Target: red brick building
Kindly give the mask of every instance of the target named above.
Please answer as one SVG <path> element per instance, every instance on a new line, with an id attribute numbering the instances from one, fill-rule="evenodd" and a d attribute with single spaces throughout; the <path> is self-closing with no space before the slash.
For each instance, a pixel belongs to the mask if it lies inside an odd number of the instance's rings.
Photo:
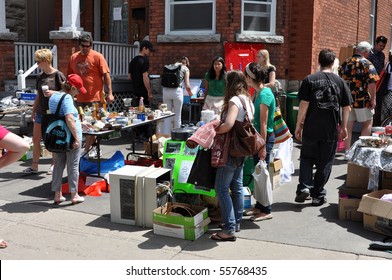
<path id="1" fill-rule="evenodd" d="M 128 44 L 148 37 L 158 50 L 150 58 L 152 74 L 160 74 L 163 65 L 177 60 L 185 54 L 191 60 L 191 77 L 202 77 L 210 66 L 212 59 L 215 55 L 224 56 L 225 43 L 229 42 L 252 46 L 258 43 L 270 51 L 271 63 L 277 67 L 277 78 L 286 82 L 289 90 L 295 90 L 306 75 L 316 70 L 318 52 L 323 48 L 331 48 L 339 55 L 340 48 L 355 44 L 360 41 L 366 40 L 373 44 L 376 36 L 383 35 L 390 39 L 384 51 L 386 56 L 391 48 L 392 0 L 252 0 L 197 0 L 193 1 L 155 0 L 80 0 L 80 25 L 84 30 L 92 33 L 94 40 L 112 42 L 118 33 L 114 28 L 113 11 L 117 5 L 122 6 L 122 22 L 121 33 Z M 59 49 L 59 69 L 65 69 L 67 60 L 76 41 L 54 40 Z M 53 29 L 57 31 L 62 24 L 62 11 L 64 0 L 54 0 L 54 15 Z M 5 72 L 13 68 L 8 65 L 11 60 L 0 53 L 7 65 L 0 65 L 3 70 L 2 76 L 9 77 Z M 0 86 L 4 85 L 1 79 Z"/>

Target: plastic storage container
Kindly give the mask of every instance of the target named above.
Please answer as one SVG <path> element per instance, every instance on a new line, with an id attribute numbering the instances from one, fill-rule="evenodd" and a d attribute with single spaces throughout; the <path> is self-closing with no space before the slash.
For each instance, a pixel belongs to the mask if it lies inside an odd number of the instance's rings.
<path id="1" fill-rule="evenodd" d="M 287 114 L 286 122 L 289 128 L 291 133 L 294 135 L 295 131 L 296 123 L 298 115 L 299 107 L 299 105 L 298 92 L 289 92 L 291 93 L 286 93 L 287 98 L 286 101 L 286 116 Z"/>

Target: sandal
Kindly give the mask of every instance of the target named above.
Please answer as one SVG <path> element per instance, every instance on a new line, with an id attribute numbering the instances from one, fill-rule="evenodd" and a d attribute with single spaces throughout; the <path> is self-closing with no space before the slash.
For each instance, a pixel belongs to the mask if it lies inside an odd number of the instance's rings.
<path id="1" fill-rule="evenodd" d="M 217 228 L 219 228 L 223 230 L 224 229 L 224 225 L 225 224 L 222 223 L 218 224 Z M 239 232 L 241 231 L 241 230 L 239 226 L 236 226 L 236 230 L 234 231 Z"/>
<path id="2" fill-rule="evenodd" d="M 27 168 L 21 172 L 24 174 L 37 174 L 38 172 L 38 170 L 36 170 L 30 167 Z"/>
<path id="3" fill-rule="evenodd" d="M 8 244 L 5 240 L 0 239 L 0 249 L 2 249 L 7 248 Z"/>
<path id="4" fill-rule="evenodd" d="M 251 221 L 256 222 L 272 219 L 273 217 L 273 215 L 272 214 L 260 213 L 256 215 L 255 215 L 250 218 Z"/>
<path id="5" fill-rule="evenodd" d="M 71 200 L 72 205 L 74 205 L 82 203 L 85 201 L 84 197 L 78 197 Z"/>
<path id="6" fill-rule="evenodd" d="M 220 233 L 215 233 L 210 236 L 211 239 L 217 241 L 236 241 L 236 236 L 232 235 L 227 235 L 226 233 L 227 237 L 223 236 L 224 233 L 222 232 L 218 232 Z"/>
<path id="7" fill-rule="evenodd" d="M 252 216 L 256 215 L 260 213 L 260 210 L 257 208 L 253 208 L 249 210 L 244 213 L 245 216 Z"/>
<path id="8" fill-rule="evenodd" d="M 60 199 L 58 201 L 54 200 L 54 204 L 56 205 L 60 205 L 59 204 L 66 201 L 66 198 L 62 196 L 61 198 L 60 196 Z"/>

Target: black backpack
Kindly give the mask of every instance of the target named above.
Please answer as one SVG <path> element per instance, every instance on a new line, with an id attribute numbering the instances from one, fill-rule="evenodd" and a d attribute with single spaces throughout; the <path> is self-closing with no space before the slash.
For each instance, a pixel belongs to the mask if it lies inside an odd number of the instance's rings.
<path id="1" fill-rule="evenodd" d="M 174 88 L 180 87 L 181 83 L 182 82 L 180 72 L 181 74 L 181 69 L 182 65 L 180 64 L 172 64 L 168 65 L 164 65 L 163 72 L 161 76 L 161 84 L 163 87 Z"/>

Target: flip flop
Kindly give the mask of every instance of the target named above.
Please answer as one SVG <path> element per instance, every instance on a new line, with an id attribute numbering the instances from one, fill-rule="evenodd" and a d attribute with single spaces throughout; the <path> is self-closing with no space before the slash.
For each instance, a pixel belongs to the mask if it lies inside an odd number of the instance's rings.
<path id="1" fill-rule="evenodd" d="M 244 213 L 245 216 L 251 216 L 256 215 L 260 213 L 260 210 L 255 208 L 250 210 L 249 210 Z"/>
<path id="2" fill-rule="evenodd" d="M 0 239 L 0 249 L 3 249 L 7 247 L 8 245 L 8 243 L 4 240 Z"/>
<path id="3" fill-rule="evenodd" d="M 271 214 L 266 214 L 268 215 L 260 216 L 261 217 L 252 216 L 250 219 L 251 221 L 256 222 L 267 220 L 272 219 L 273 217 L 273 215 Z"/>
<path id="4" fill-rule="evenodd" d="M 30 167 L 27 168 L 22 171 L 23 174 L 38 174 L 38 170 L 35 170 Z"/>
<path id="5" fill-rule="evenodd" d="M 62 196 L 63 197 L 59 197 L 61 198 L 57 201 L 55 199 L 54 203 L 55 205 L 59 205 L 61 203 L 66 201 L 66 198 Z"/>
<path id="6" fill-rule="evenodd" d="M 218 224 L 217 228 L 219 228 L 223 230 L 224 228 L 224 224 L 222 223 L 220 224 Z M 238 226 L 236 229 L 236 232 L 240 232 L 241 230 Z"/>
<path id="7" fill-rule="evenodd" d="M 230 242 L 236 241 L 236 236 L 223 237 L 221 234 L 223 232 L 218 232 L 220 233 L 216 233 L 212 234 L 210 238 L 213 240 L 218 241 L 232 241 Z"/>

